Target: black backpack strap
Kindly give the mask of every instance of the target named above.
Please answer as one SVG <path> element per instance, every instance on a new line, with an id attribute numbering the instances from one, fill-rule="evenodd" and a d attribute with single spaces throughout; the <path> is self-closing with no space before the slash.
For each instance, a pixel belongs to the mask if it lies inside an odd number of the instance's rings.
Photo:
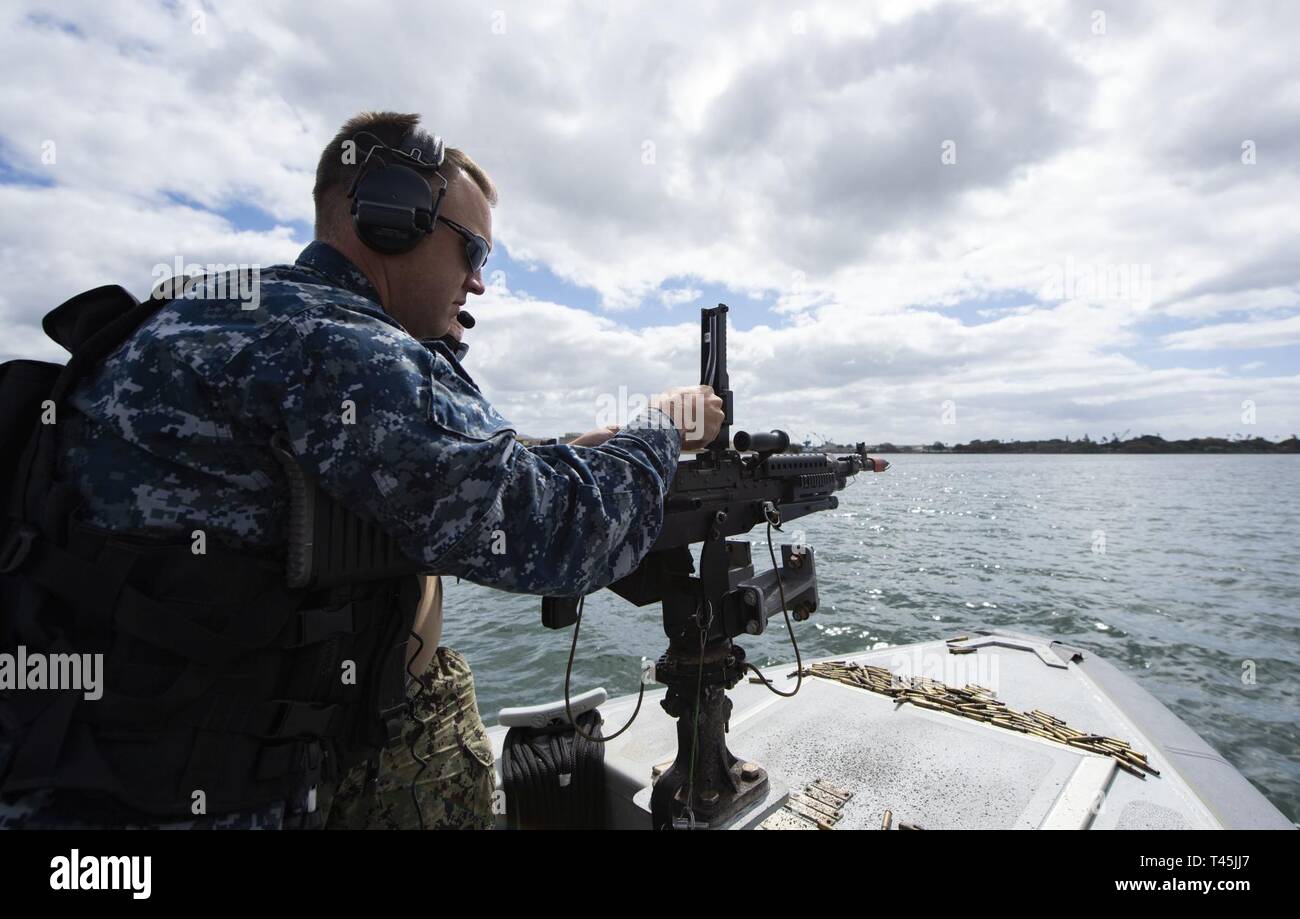
<path id="1" fill-rule="evenodd" d="M 54 381 L 46 398 L 59 406 L 81 378 L 119 346 L 142 324 L 169 300 L 152 298 L 142 303 L 119 285 L 107 285 L 76 295 L 43 317 L 43 327 L 49 336 L 70 351 L 71 356 Z M 43 424 L 38 427 L 15 471 L 16 502 L 10 506 L 19 518 L 32 523 L 43 523 L 43 512 L 47 494 L 53 483 L 56 440 L 54 425 Z"/>
<path id="2" fill-rule="evenodd" d="M 77 294 L 45 315 L 42 321 L 42 327 L 48 336 L 72 354 L 78 353 L 96 334 L 140 305 L 133 295 L 119 285 L 105 285 Z M 156 305 L 164 301 L 155 298 L 150 301 Z"/>
<path id="3" fill-rule="evenodd" d="M 24 502 L 25 472 L 20 477 L 20 471 L 26 468 L 44 408 L 43 402 L 48 399 L 63 368 L 61 364 L 32 360 L 13 360 L 0 364 L 0 484 L 0 523 L 7 517 L 17 517 Z M 0 552 L 0 572 L 5 568 L 4 553 Z"/>

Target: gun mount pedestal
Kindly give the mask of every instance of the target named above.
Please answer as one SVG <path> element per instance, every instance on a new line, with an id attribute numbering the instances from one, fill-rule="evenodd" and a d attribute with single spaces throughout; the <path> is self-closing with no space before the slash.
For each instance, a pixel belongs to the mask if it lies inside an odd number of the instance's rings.
<path id="1" fill-rule="evenodd" d="M 755 576 L 748 541 L 727 541 L 715 532 L 703 544 L 699 578 L 692 575 L 694 564 L 688 551 L 664 553 L 659 574 L 664 626 L 670 646 L 656 663 L 655 679 L 669 687 L 661 706 L 677 721 L 678 752 L 672 766 L 658 778 L 650 797 L 653 826 L 664 830 L 716 827 L 763 800 L 768 790 L 768 775 L 759 764 L 741 760 L 728 749 L 725 738 L 733 705 L 725 693 L 745 675 L 745 651 L 731 641 L 736 635 L 764 633 L 768 617 L 782 609 L 782 594 L 797 618 L 807 618 L 817 607 L 815 568 L 810 548 L 782 546 L 782 567 Z"/>
<path id="2" fill-rule="evenodd" d="M 658 778 L 651 793 L 652 824 L 659 829 L 688 829 L 718 826 L 764 797 L 768 784 L 767 772 L 755 763 L 742 762 L 726 747 L 725 734 L 733 705 L 724 691 L 734 685 L 743 673 L 743 649 L 718 640 L 703 650 L 671 646 L 656 664 L 656 679 L 669 687 L 662 705 L 666 712 L 677 720 L 678 753 L 671 767 Z"/>

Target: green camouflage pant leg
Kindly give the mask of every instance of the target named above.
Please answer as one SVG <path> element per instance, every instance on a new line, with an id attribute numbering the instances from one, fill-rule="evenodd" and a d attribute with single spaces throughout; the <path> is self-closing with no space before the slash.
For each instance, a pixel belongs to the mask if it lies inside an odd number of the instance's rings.
<path id="1" fill-rule="evenodd" d="M 407 690 L 416 717 L 407 719 L 403 747 L 382 751 L 375 762 L 359 765 L 340 780 L 328 804 L 327 828 L 366 829 L 419 829 L 422 818 L 425 829 L 488 829 L 493 825 L 494 774 L 492 749 L 477 708 L 472 673 L 462 654 L 440 647 L 423 676 Z M 412 781 L 420 812 L 412 796 Z"/>

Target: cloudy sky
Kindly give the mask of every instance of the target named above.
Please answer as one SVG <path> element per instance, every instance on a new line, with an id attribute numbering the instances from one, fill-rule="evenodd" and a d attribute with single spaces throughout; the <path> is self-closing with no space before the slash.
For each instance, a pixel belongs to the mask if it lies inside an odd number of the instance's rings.
<path id="1" fill-rule="evenodd" d="M 344 120 L 362 109 L 409 110 L 488 169 L 500 188 L 487 294 L 470 304 L 478 319 L 467 364 L 493 402 L 527 434 L 589 429 L 611 400 L 698 381 L 698 306 L 731 306 L 731 366 L 740 426 L 849 440 L 917 442 L 1123 434 L 1285 436 L 1300 430 L 1300 75 L 1294 57 L 1300 5 L 1289 2 L 1147 4 L 1130 2 L 648 3 L 181 3 L 5 4 L 0 17 L 0 357 L 61 358 L 38 328 L 41 314 L 78 290 L 112 281 L 145 296 L 162 265 L 290 262 L 310 237 L 312 175 L 320 149 Z"/>

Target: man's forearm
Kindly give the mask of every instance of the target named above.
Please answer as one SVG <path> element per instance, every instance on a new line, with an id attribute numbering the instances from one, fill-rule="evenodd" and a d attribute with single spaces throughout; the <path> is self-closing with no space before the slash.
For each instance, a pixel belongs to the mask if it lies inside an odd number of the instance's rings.
<path id="1" fill-rule="evenodd" d="M 508 475 L 490 509 L 448 554 L 436 561 L 439 572 L 511 592 L 573 596 L 593 591 L 633 571 L 653 543 L 662 524 L 662 502 L 676 473 L 682 438 L 669 417 L 655 409 L 646 409 L 600 447 L 579 450 L 567 444 L 517 449 L 507 461 Z"/>

